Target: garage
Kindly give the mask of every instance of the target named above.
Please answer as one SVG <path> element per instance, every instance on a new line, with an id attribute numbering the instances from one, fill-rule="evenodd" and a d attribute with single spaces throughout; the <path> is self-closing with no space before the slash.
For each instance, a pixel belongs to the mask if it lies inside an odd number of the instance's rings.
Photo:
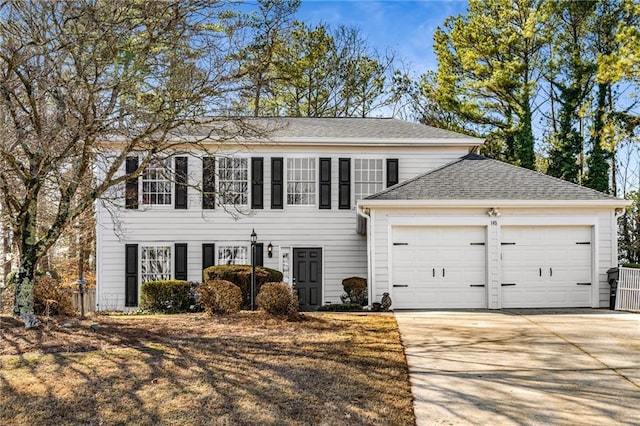
<path id="1" fill-rule="evenodd" d="M 630 202 L 533 171 L 474 154 L 469 154 L 446 165 L 388 188 L 357 202 L 358 214 L 367 220 L 366 233 L 369 268 L 368 274 L 370 302 L 380 302 L 385 292 L 391 295 L 393 309 L 475 309 L 608 307 L 610 289 L 607 279 L 607 269 L 617 265 L 617 218 Z"/>
<path id="2" fill-rule="evenodd" d="M 502 308 L 575 307 L 590 307 L 592 303 L 592 279 L 591 275 L 592 265 L 592 227 L 566 227 L 520 226 L 518 227 L 503 227 L 501 231 L 501 255 L 502 271 L 501 286 Z"/>
<path id="3" fill-rule="evenodd" d="M 459 226 L 455 227 L 416 227 L 408 226 L 393 228 L 392 259 L 392 298 L 395 307 L 399 309 L 434 308 L 486 308 L 486 227 Z"/>

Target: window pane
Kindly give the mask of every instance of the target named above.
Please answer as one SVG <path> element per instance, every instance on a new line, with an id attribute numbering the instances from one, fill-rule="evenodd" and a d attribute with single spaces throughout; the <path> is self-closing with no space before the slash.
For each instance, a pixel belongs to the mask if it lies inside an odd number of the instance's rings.
<path id="1" fill-rule="evenodd" d="M 356 200 L 362 199 L 383 189 L 383 159 L 356 159 L 354 162 L 354 189 Z"/>
<path id="2" fill-rule="evenodd" d="M 169 169 L 170 160 L 152 164 L 145 169 L 142 175 L 142 203 L 149 205 L 164 205 L 171 204 L 172 183 L 170 177 L 170 167 Z"/>
<path id="3" fill-rule="evenodd" d="M 292 205 L 315 205 L 316 178 L 316 160 L 313 158 L 289 158 L 287 161 L 287 204 Z"/>
<path id="4" fill-rule="evenodd" d="M 243 205 L 247 204 L 248 196 L 248 160 L 245 158 L 223 158 L 219 158 L 219 175 L 220 177 L 218 187 L 219 189 L 221 202 L 224 204 Z"/>
<path id="5" fill-rule="evenodd" d="M 171 247 L 165 246 L 156 247 L 154 246 L 143 246 L 141 252 L 141 262 L 140 267 L 142 282 L 171 279 Z"/>

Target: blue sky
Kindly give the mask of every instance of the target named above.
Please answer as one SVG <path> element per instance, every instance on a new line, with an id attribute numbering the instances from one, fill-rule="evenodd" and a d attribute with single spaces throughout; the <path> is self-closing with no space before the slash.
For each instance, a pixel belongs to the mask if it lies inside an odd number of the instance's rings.
<path id="1" fill-rule="evenodd" d="M 446 1 L 438 0 L 410 1 L 397 0 L 377 1 L 349 0 L 303 0 L 296 16 L 299 20 L 312 24 L 323 22 L 335 28 L 340 25 L 357 26 L 372 45 L 383 52 L 386 48 L 396 51 L 398 59 L 403 59 L 408 67 L 417 75 L 424 73 L 428 69 L 436 69 L 436 62 L 432 47 L 434 30 L 449 16 L 465 12 L 467 1 Z"/>

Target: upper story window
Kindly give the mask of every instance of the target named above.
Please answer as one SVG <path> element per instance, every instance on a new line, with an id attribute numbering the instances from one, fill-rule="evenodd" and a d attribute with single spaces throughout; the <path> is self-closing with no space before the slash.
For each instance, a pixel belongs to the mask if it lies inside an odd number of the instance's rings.
<path id="1" fill-rule="evenodd" d="M 217 265 L 248 265 L 248 251 L 246 246 L 220 246 L 218 248 Z"/>
<path id="2" fill-rule="evenodd" d="M 354 164 L 354 192 L 356 200 L 360 200 L 370 195 L 380 191 L 384 188 L 383 175 L 383 159 L 355 159 Z"/>
<path id="3" fill-rule="evenodd" d="M 316 205 L 316 158 L 287 158 L 287 205 Z"/>
<path id="4" fill-rule="evenodd" d="M 159 162 L 148 165 L 142 174 L 142 204 L 149 205 L 172 205 L 172 186 L 169 162 Z"/>
<path id="5" fill-rule="evenodd" d="M 223 157 L 219 159 L 219 197 L 221 204 L 246 205 L 248 201 L 248 162 L 246 158 L 239 158 Z"/>
<path id="6" fill-rule="evenodd" d="M 169 280 L 172 278 L 171 265 L 171 246 L 141 246 L 141 258 L 140 262 L 141 280 L 142 282 L 162 280 Z"/>

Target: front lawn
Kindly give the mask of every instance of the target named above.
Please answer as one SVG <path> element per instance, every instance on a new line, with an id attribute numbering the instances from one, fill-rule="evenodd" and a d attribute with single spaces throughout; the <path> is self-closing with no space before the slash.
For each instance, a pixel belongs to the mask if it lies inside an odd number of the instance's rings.
<path id="1" fill-rule="evenodd" d="M 410 425 L 415 423 L 407 369 L 395 319 L 391 316 L 373 315 L 364 316 L 339 314 L 307 315 L 301 322 L 286 322 L 258 313 L 243 312 L 232 316 L 211 318 L 203 314 L 152 316 L 95 316 L 70 329 L 54 322 L 38 330 L 24 330 L 22 322 L 8 316 L 0 317 L 2 329 L 0 344 L 0 425 L 95 424 L 146 424 L 339 425 L 387 424 Z M 93 322 L 99 326 L 95 333 L 89 327 Z"/>

